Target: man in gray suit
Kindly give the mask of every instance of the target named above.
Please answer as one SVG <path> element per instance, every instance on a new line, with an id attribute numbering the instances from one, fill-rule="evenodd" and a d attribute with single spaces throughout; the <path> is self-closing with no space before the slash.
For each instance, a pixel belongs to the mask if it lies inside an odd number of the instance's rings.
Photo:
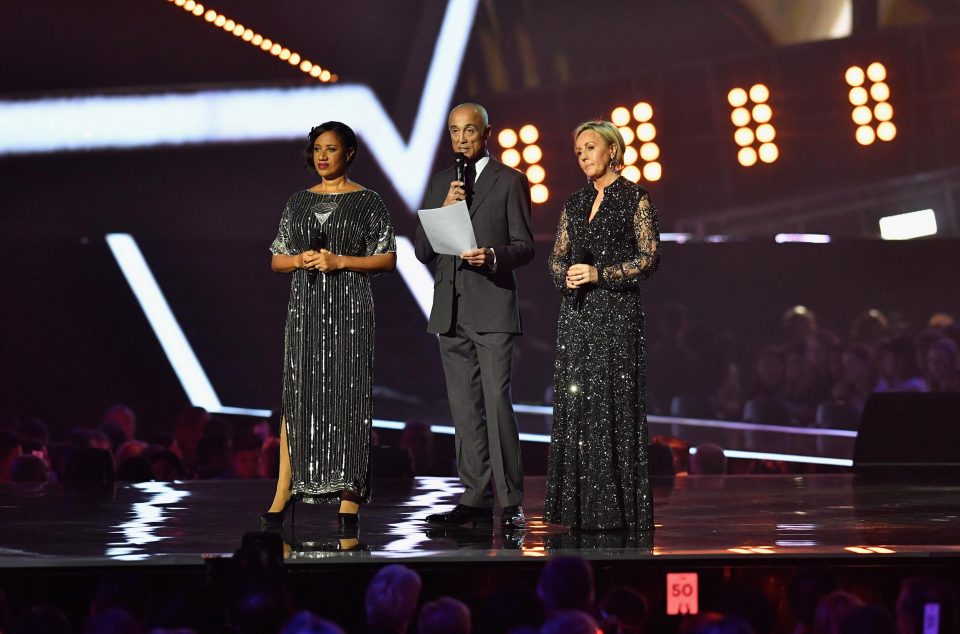
<path id="1" fill-rule="evenodd" d="M 424 200 L 424 208 L 442 207 L 466 200 L 479 248 L 455 256 L 435 254 L 420 224 L 417 229 L 415 244 L 417 258 L 424 263 L 436 262 L 434 298 L 427 331 L 438 335 L 451 411 L 456 431 L 456 448 L 459 476 L 465 490 L 453 511 L 427 516 L 428 523 L 449 526 L 493 520 L 491 479 L 502 508 L 501 524 L 504 528 L 525 529 L 525 519 L 522 507 L 523 490 L 519 435 L 513 410 L 510 384 L 513 341 L 522 332 L 514 269 L 531 261 L 534 255 L 529 187 L 525 175 L 490 157 L 485 146 L 492 131 L 485 108 L 469 102 L 453 108 L 447 120 L 453 150 L 466 156 L 463 182 L 457 180 L 454 166 L 431 177 Z"/>

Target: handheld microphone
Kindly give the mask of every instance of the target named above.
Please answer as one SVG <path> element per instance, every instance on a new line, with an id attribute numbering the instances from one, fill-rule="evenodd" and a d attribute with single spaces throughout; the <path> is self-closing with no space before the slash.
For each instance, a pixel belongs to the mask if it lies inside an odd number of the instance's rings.
<path id="1" fill-rule="evenodd" d="M 456 175 L 456 180 L 463 183 L 465 176 L 465 170 L 467 162 L 467 157 L 462 153 L 456 153 L 454 156 Z"/>
<path id="2" fill-rule="evenodd" d="M 327 236 L 326 232 L 318 228 L 310 228 L 310 249 L 318 252 L 322 249 L 327 249 Z M 311 282 L 316 279 L 318 271 L 316 269 L 312 269 L 308 272 L 310 277 Z"/>
<path id="3" fill-rule="evenodd" d="M 573 264 L 593 264 L 593 257 L 591 253 L 583 247 L 574 243 L 571 247 L 571 257 Z M 575 308 L 579 311 L 582 306 L 587 290 L 586 286 L 582 285 L 577 288 L 575 292 Z"/>

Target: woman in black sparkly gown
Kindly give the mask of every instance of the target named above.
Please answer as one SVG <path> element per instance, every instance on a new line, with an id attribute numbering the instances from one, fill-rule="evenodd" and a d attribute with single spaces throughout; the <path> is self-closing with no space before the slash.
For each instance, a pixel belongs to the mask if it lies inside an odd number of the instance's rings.
<path id="1" fill-rule="evenodd" d="M 580 125 L 574 133 L 576 156 L 589 183 L 565 201 L 548 267 L 562 295 L 554 376 L 554 417 L 547 480 L 544 520 L 582 530 L 653 531 L 653 505 L 647 466 L 647 440 L 643 320 L 640 283 L 654 273 L 659 263 L 659 230 L 656 212 L 646 189 L 619 176 L 615 168 L 622 162 L 624 143 L 618 129 L 609 122 L 595 121 Z"/>
<path id="2" fill-rule="evenodd" d="M 261 516 L 265 524 L 282 525 L 284 511 L 291 500 L 340 504 L 340 528 L 356 527 L 360 503 L 369 501 L 369 484 L 374 316 L 369 274 L 395 268 L 395 234 L 387 211 L 379 195 L 347 179 L 347 170 L 358 152 L 355 132 L 341 122 L 328 122 L 311 129 L 307 151 L 308 166 L 320 176 L 319 184 L 292 195 L 285 206 L 276 238 L 270 246 L 274 271 L 293 274 L 285 332 L 281 433 L 280 472 L 275 496 L 269 512 Z"/>

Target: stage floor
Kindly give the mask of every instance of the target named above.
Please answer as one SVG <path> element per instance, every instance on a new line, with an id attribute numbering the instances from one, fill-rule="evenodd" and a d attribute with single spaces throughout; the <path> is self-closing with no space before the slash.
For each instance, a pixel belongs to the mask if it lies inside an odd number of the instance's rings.
<path id="1" fill-rule="evenodd" d="M 849 475 L 816 475 L 812 476 L 756 476 L 680 477 L 655 484 L 656 531 L 651 541 L 624 534 L 576 534 L 542 522 L 544 480 L 537 477 L 526 478 L 528 529 L 522 534 L 504 534 L 497 525 L 452 531 L 428 527 L 421 518 L 453 504 L 460 490 L 457 479 L 422 477 L 410 482 L 374 482 L 374 500 L 361 513 L 361 550 L 338 551 L 335 507 L 298 505 L 295 522 L 283 531 L 289 565 L 401 561 L 466 562 L 515 561 L 557 552 L 579 554 L 593 560 L 667 560 L 708 562 L 769 563 L 774 559 L 855 560 L 960 558 L 960 485 L 866 482 Z M 243 534 L 259 530 L 259 514 L 270 501 L 275 483 L 267 481 L 194 481 L 190 482 L 94 485 L 0 485 L 0 568 L 139 566 L 202 566 L 209 558 L 228 557 L 239 548 Z"/>

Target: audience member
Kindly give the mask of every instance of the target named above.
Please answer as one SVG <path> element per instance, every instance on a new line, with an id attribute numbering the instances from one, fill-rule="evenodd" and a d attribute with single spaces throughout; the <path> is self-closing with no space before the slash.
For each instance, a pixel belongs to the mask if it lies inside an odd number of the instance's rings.
<path id="1" fill-rule="evenodd" d="M 115 404 L 107 409 L 104 414 L 102 420 L 103 423 L 113 423 L 118 425 L 123 430 L 126 441 L 134 438 L 136 434 L 136 417 L 134 412 L 129 406 L 122 404 Z"/>
<path id="2" fill-rule="evenodd" d="M 413 620 L 422 585 L 418 574 L 405 566 L 397 564 L 386 565 L 378 571 L 368 585 L 365 596 L 365 612 L 369 634 L 404 634 Z"/>
<path id="3" fill-rule="evenodd" d="M 648 444 L 648 472 L 651 477 L 671 477 L 675 475 L 675 469 L 673 459 L 673 453 L 669 446 L 657 443 Z"/>
<path id="4" fill-rule="evenodd" d="M 592 566 L 587 560 L 576 556 L 558 556 L 548 560 L 540 574 L 537 586 L 537 595 L 544 607 L 547 614 L 562 610 L 578 610 L 592 614 L 594 603 L 594 580 Z"/>
<path id="5" fill-rule="evenodd" d="M 878 366 L 879 380 L 873 389 L 877 392 L 926 392 L 928 388 L 924 380 L 919 375 L 916 365 L 916 354 L 910 337 L 904 334 L 888 338 L 881 342 L 878 349 Z"/>
<path id="6" fill-rule="evenodd" d="M 624 586 L 616 586 L 609 589 L 600 600 L 599 605 L 600 626 L 605 634 L 642 634 L 648 613 L 647 602 L 643 595 L 631 588 Z"/>
<path id="7" fill-rule="evenodd" d="M 141 455 L 148 446 L 145 442 L 138 440 L 127 440 L 114 449 L 114 461 L 117 468 L 124 460 Z"/>
<path id="8" fill-rule="evenodd" d="M 44 484 L 50 481 L 50 472 L 48 464 L 41 458 L 35 455 L 22 455 L 17 457 L 12 466 L 11 475 L 11 481 L 19 483 L 29 483 Z"/>
<path id="9" fill-rule="evenodd" d="M 421 609 L 418 622 L 418 634 L 470 634 L 472 629 L 470 609 L 462 602 L 451 597 L 442 597 L 439 599 L 425 604 Z"/>
<path id="10" fill-rule="evenodd" d="M 791 613 L 797 621 L 793 634 L 806 634 L 812 631 L 816 612 L 819 602 L 825 597 L 840 590 L 840 585 L 835 571 L 823 566 L 799 567 L 788 582 L 786 590 L 787 603 Z"/>
<path id="11" fill-rule="evenodd" d="M 839 630 L 840 634 L 897 634 L 897 626 L 893 616 L 884 608 L 874 605 L 866 605 L 855 609 L 842 621 Z"/>
<path id="12" fill-rule="evenodd" d="M 411 455 L 414 475 L 440 475 L 435 472 L 433 462 L 433 434 L 430 429 L 430 425 L 420 421 L 408 421 L 405 426 L 398 446 L 409 450 Z"/>
<path id="13" fill-rule="evenodd" d="M 234 479 L 255 479 L 260 477 L 260 460 L 263 442 L 259 436 L 251 432 L 245 432 L 237 435 L 233 442 L 232 467 L 231 472 Z"/>
<path id="14" fill-rule="evenodd" d="M 126 482 L 148 482 L 154 480 L 156 476 L 149 460 L 144 455 L 136 455 L 124 459 L 117 467 L 115 477 L 116 480 Z"/>
<path id="15" fill-rule="evenodd" d="M 23 453 L 36 455 L 41 458 L 49 464 L 49 455 L 48 448 L 50 441 L 50 435 L 48 426 L 42 421 L 38 419 L 31 419 L 21 426 L 22 447 Z"/>
<path id="16" fill-rule="evenodd" d="M 870 348 L 874 346 L 889 333 L 891 327 L 890 322 L 886 315 L 878 309 L 870 309 L 859 315 L 854 321 L 851 327 L 851 339 L 852 343 L 861 343 Z"/>
<path id="17" fill-rule="evenodd" d="M 0 429 L 0 483 L 10 482 L 14 463 L 22 454 L 22 448 L 20 435 L 16 432 L 6 429 Z"/>
<path id="18" fill-rule="evenodd" d="M 691 453 L 690 462 L 690 471 L 691 475 L 723 475 L 727 473 L 727 460 L 722 447 L 712 443 L 702 443 L 696 446 L 695 451 Z"/>
<path id="19" fill-rule="evenodd" d="M 154 479 L 161 482 L 170 482 L 186 479 L 186 473 L 182 462 L 179 456 L 172 451 L 157 445 L 152 445 L 143 452 L 142 456 L 148 460 L 154 474 Z"/>
<path id="20" fill-rule="evenodd" d="M 899 634 L 938 634 L 955 633 L 960 631 L 960 618 L 957 595 L 953 588 L 939 579 L 928 577 L 913 577 L 903 581 L 896 606 L 896 617 Z M 926 619 L 929 611 L 929 620 Z M 932 625 L 935 619 L 936 626 Z"/>
<path id="21" fill-rule="evenodd" d="M 226 478 L 230 476 L 232 466 L 231 443 L 229 437 L 220 434 L 204 435 L 197 446 L 197 453 L 196 476 L 200 479 L 215 479 Z"/>
<path id="22" fill-rule="evenodd" d="M 816 609 L 813 625 L 810 631 L 814 634 L 839 634 L 842 621 L 855 610 L 864 604 L 858 597 L 843 591 L 832 592 L 821 600 Z"/>
<path id="23" fill-rule="evenodd" d="M 286 622 L 280 631 L 280 634 L 344 634 L 344 630 L 334 622 L 321 618 L 306 609 L 297 613 Z"/>
<path id="24" fill-rule="evenodd" d="M 42 605 L 29 608 L 18 618 L 11 634 L 69 634 L 73 631 L 67 618 L 61 610 L 55 606 L 49 605 Z"/>
<path id="25" fill-rule="evenodd" d="M 655 444 L 667 445 L 671 450 L 673 455 L 673 469 L 676 476 L 688 475 L 690 470 L 690 446 L 688 442 L 682 439 L 673 436 L 657 435 L 652 438 L 651 442 Z"/>
<path id="26" fill-rule="evenodd" d="M 109 442 L 111 451 L 115 451 L 124 443 L 128 441 L 126 434 L 122 427 L 117 423 L 108 421 L 100 424 L 97 429 L 105 435 Z"/>
<path id="27" fill-rule="evenodd" d="M 960 392 L 960 356 L 957 345 L 950 339 L 942 337 L 930 343 L 927 349 L 926 362 L 926 382 L 931 392 Z"/>
<path id="28" fill-rule="evenodd" d="M 540 634 L 597 634 L 599 630 L 597 623 L 590 615 L 582 611 L 576 610 L 559 610 L 550 615 L 540 630 Z"/>
<path id="29" fill-rule="evenodd" d="M 205 428 L 209 415 L 203 407 L 187 407 L 180 412 L 175 422 L 174 435 L 182 457 L 187 474 L 192 477 L 197 473 L 197 452 L 199 443 L 204 434 Z"/>
<path id="30" fill-rule="evenodd" d="M 142 629 L 134 617 L 124 610 L 114 608 L 93 614 L 89 619 L 84 630 L 84 634 L 141 634 Z"/>
<path id="31" fill-rule="evenodd" d="M 276 437 L 270 437 L 265 441 L 261 450 L 258 469 L 261 478 L 273 479 L 277 479 L 279 474 L 280 456 L 280 439 Z"/>

